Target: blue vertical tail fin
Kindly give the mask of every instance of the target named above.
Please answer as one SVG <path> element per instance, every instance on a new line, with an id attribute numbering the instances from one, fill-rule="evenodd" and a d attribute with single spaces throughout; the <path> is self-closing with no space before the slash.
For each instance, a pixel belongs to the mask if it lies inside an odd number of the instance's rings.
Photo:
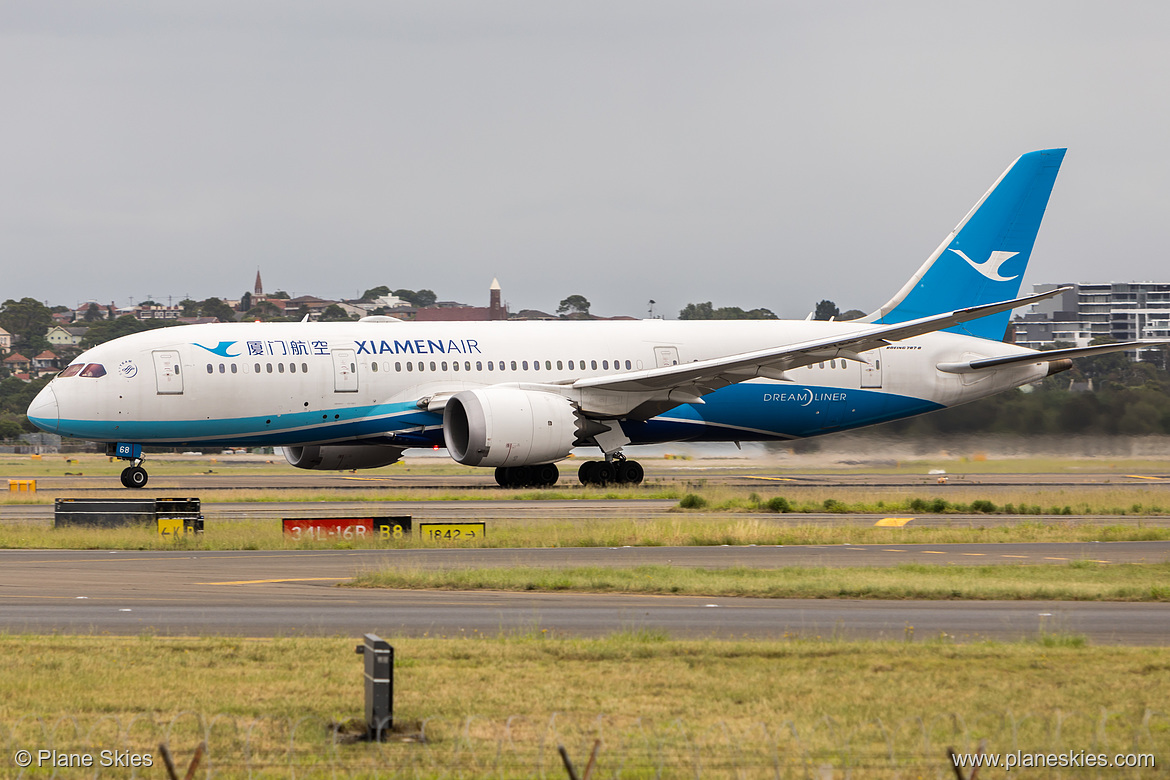
<path id="1" fill-rule="evenodd" d="M 1060 166 L 1066 149 L 1048 149 L 1025 154 L 1013 162 L 913 276 L 891 300 L 864 319 L 869 322 L 891 324 L 977 305 L 1008 300 L 1018 296 L 1025 270 Z M 987 339 L 1002 340 L 1011 312 L 1003 312 L 947 329 Z"/>

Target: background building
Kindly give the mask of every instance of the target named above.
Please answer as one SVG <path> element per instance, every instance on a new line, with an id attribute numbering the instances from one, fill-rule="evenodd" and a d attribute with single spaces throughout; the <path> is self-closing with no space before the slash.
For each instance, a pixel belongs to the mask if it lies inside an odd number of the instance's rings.
<path id="1" fill-rule="evenodd" d="M 1142 282 L 1108 282 L 1104 283 L 1039 284 L 1033 287 L 1034 293 L 1047 292 L 1063 286 L 1073 288 L 1033 305 L 1028 312 L 1013 320 L 1014 343 L 1036 349 L 1052 348 L 1056 345 L 1083 346 L 1104 341 L 1134 341 L 1170 338 L 1170 283 Z M 1161 359 L 1162 347 L 1139 350 L 1133 357 L 1142 360 Z"/>

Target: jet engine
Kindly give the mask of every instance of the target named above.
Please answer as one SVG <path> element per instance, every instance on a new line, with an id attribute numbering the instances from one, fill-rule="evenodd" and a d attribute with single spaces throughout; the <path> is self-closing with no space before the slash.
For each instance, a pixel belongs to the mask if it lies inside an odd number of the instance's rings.
<path id="1" fill-rule="evenodd" d="M 461 464 L 486 467 L 508 467 L 550 463 L 566 458 L 578 437 L 577 413 L 568 399 L 552 393 L 505 388 L 488 388 L 459 392 L 447 400 L 443 415 L 444 441 L 451 457 Z"/>
<path id="2" fill-rule="evenodd" d="M 392 464 L 401 458 L 403 448 L 380 445 L 307 445 L 283 448 L 286 459 L 294 467 L 313 470 L 343 470 L 376 468 Z"/>

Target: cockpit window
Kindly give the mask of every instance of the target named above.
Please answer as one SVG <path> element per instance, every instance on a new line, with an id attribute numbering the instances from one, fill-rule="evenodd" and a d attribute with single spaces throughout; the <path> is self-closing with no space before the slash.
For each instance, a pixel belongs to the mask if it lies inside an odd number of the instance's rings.
<path id="1" fill-rule="evenodd" d="M 85 366 L 83 370 L 80 372 L 80 376 L 83 377 L 97 378 L 106 375 L 106 371 L 101 364 L 92 363 Z"/>
<path id="2" fill-rule="evenodd" d="M 76 375 L 83 368 L 85 364 L 79 364 L 70 364 L 67 368 L 60 372 L 59 377 L 70 377 Z"/>

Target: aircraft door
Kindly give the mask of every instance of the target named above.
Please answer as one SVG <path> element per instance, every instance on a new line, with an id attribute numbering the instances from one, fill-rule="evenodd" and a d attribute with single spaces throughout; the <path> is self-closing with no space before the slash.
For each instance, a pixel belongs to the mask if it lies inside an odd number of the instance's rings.
<path id="1" fill-rule="evenodd" d="M 670 346 L 655 347 L 655 357 L 657 367 L 666 367 L 676 365 L 679 363 L 678 351 L 676 347 Z"/>
<path id="2" fill-rule="evenodd" d="M 183 394 L 183 381 L 180 358 L 177 350 L 161 350 L 152 352 L 152 356 L 155 370 L 157 394 Z"/>
<path id="3" fill-rule="evenodd" d="M 862 371 L 860 388 L 864 389 L 868 388 L 877 389 L 882 388 L 882 363 L 884 355 L 884 349 L 880 348 L 865 353 L 865 357 L 870 361 L 869 364 L 862 364 Z"/>
<path id="4" fill-rule="evenodd" d="M 356 367 L 356 351 L 352 349 L 333 349 L 332 355 L 335 372 L 335 392 L 358 392 L 358 377 Z"/>

